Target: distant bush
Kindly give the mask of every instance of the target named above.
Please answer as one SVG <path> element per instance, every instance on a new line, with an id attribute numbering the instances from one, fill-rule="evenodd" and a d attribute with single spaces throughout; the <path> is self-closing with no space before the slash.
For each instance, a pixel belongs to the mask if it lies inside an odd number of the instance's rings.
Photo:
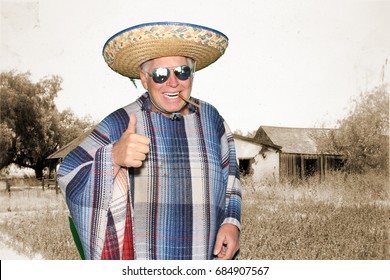
<path id="1" fill-rule="evenodd" d="M 346 160 L 344 166 L 346 171 L 363 173 L 373 169 L 389 174 L 389 85 L 383 85 L 369 92 L 362 93 L 357 100 L 354 101 L 354 105 L 351 109 L 348 116 L 339 122 L 339 129 L 331 132 L 329 136 L 317 139 L 317 143 L 320 150 L 327 151 L 334 151 L 335 153 L 344 155 Z"/>

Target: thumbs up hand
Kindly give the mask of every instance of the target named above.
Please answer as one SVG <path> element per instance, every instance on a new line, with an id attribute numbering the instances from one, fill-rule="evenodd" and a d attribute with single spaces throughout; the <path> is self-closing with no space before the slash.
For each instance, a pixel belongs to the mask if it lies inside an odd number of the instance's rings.
<path id="1" fill-rule="evenodd" d="M 136 132 L 136 116 L 133 112 L 130 116 L 129 125 L 126 131 L 122 135 L 120 139 L 113 145 L 112 155 L 115 169 L 119 170 L 119 166 L 126 167 L 141 167 L 142 163 L 146 158 L 146 156 L 149 151 L 150 140 L 147 136 L 138 134 Z"/>

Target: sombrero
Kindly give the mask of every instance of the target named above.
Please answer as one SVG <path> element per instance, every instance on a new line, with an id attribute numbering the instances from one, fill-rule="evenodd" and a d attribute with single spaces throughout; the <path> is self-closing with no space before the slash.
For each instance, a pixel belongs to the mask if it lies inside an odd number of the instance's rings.
<path id="1" fill-rule="evenodd" d="M 206 27 L 187 23 L 167 22 L 154 22 L 134 26 L 121 31 L 117 33 L 108 39 L 103 48 L 103 55 L 106 62 L 111 69 L 123 75 L 133 79 L 138 79 L 141 64 L 151 59 L 168 56 L 183 56 L 193 58 L 196 62 L 196 69 L 199 70 L 204 68 L 213 63 L 223 55 L 228 45 L 228 39 L 226 35 L 216 30 Z"/>

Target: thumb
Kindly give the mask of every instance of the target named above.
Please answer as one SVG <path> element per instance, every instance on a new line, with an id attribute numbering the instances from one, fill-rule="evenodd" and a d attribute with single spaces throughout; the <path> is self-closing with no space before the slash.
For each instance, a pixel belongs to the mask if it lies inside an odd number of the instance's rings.
<path id="1" fill-rule="evenodd" d="M 132 134 L 136 133 L 136 122 L 137 124 L 136 115 L 133 113 L 131 113 L 130 116 L 129 125 L 127 129 L 127 131 L 130 133 L 134 133 Z"/>
<path id="2" fill-rule="evenodd" d="M 218 235 L 214 246 L 214 255 L 218 255 L 222 250 L 224 241 L 224 239 L 223 239 L 219 236 Z"/>

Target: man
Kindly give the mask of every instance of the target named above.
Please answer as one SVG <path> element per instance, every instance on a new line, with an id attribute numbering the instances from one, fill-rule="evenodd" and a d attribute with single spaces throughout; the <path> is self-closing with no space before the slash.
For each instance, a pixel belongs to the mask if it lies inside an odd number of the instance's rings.
<path id="1" fill-rule="evenodd" d="M 58 179 L 82 243 L 84 254 L 89 259 L 233 259 L 239 248 L 241 193 L 238 168 L 232 135 L 225 121 L 212 105 L 190 96 L 195 69 L 200 70 L 217 60 L 224 52 L 227 46 L 227 36 L 210 28 L 190 24 L 161 22 L 138 25 L 119 32 L 108 40 L 103 49 L 104 59 L 114 71 L 132 79 L 140 79 L 147 92 L 134 102 L 114 112 L 104 119 L 84 141 L 64 159 L 59 170 Z"/>

